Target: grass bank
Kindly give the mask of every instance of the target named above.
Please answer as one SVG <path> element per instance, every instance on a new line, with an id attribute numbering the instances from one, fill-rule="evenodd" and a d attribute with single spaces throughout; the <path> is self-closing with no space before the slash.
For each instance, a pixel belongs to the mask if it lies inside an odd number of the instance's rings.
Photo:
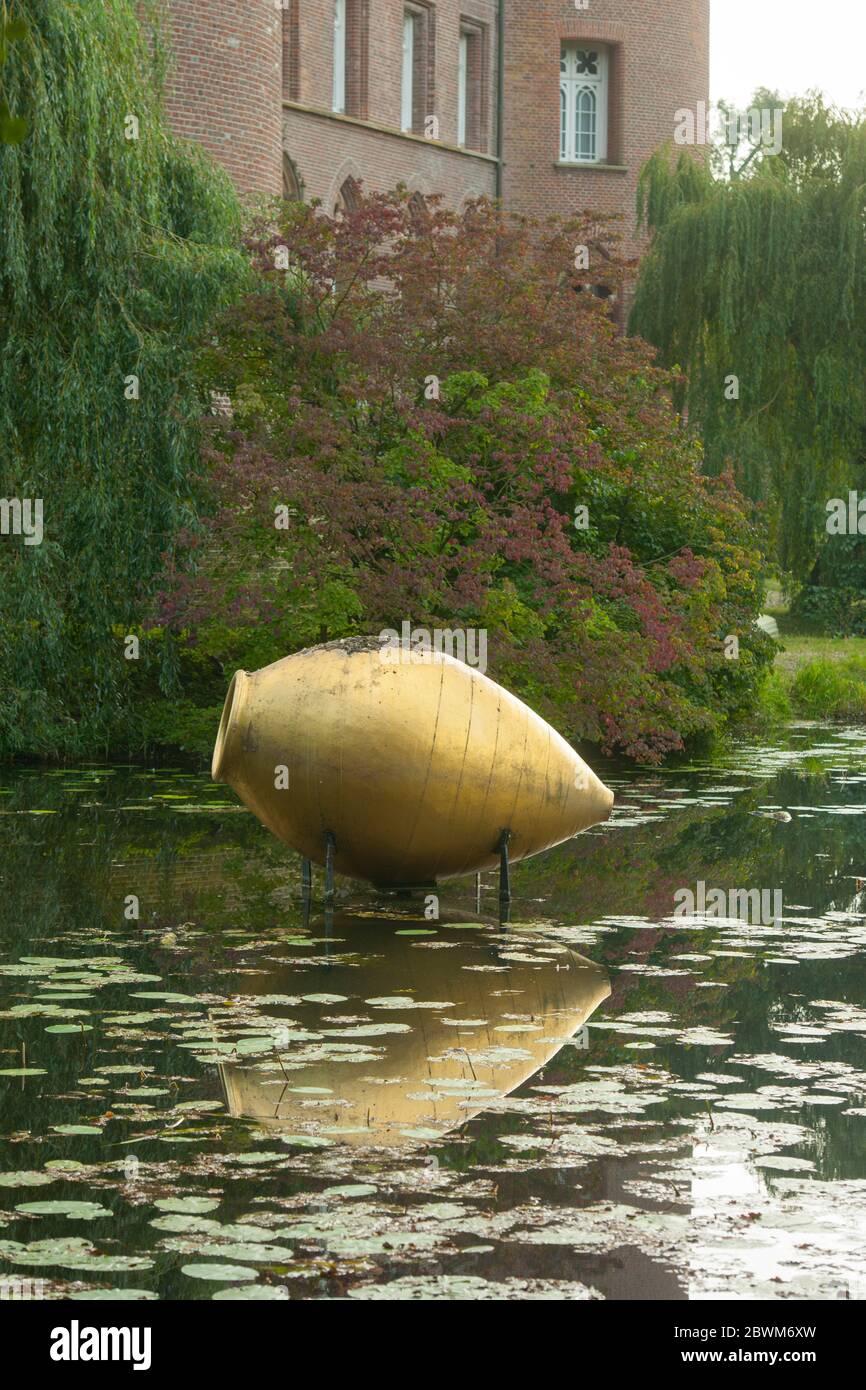
<path id="1" fill-rule="evenodd" d="M 788 718 L 834 719 L 859 722 L 866 719 L 866 638 L 836 638 L 810 634 L 783 633 L 779 637 L 781 649 L 762 690 L 761 711 L 765 721 L 775 723 Z"/>

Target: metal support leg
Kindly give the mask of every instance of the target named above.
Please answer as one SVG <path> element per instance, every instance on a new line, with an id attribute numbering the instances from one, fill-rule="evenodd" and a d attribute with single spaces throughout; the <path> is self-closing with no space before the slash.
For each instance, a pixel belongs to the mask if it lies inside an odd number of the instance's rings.
<path id="1" fill-rule="evenodd" d="M 476 874 L 476 913 L 480 915 L 481 909 L 481 896 L 482 892 L 481 881 L 481 875 L 480 872 Z"/>
<path id="2" fill-rule="evenodd" d="M 333 929 L 335 887 L 334 889 L 334 860 L 336 848 L 336 841 L 332 832 L 326 830 L 325 835 L 326 848 L 325 865 L 324 916 L 324 924 L 326 941 L 325 952 L 326 956 L 330 956 L 330 939 Z"/>
<path id="3" fill-rule="evenodd" d="M 305 929 L 309 926 L 311 912 L 312 894 L 312 867 L 311 862 L 307 857 L 302 857 L 302 924 Z"/>
<path id="4" fill-rule="evenodd" d="M 509 921 L 511 898 L 508 846 L 512 833 L 507 829 L 502 831 L 498 845 L 500 856 L 500 873 L 499 894 L 500 918 L 503 923 Z"/>
<path id="5" fill-rule="evenodd" d="M 325 886 L 324 901 L 326 907 L 333 907 L 334 897 L 334 859 L 336 847 L 335 837 L 332 832 L 326 830 L 325 835 L 326 848 L 325 869 Z"/>

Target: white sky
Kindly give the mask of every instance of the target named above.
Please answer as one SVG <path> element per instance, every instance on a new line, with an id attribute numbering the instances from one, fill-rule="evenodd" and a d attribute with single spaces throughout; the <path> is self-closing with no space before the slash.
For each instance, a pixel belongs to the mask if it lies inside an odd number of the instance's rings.
<path id="1" fill-rule="evenodd" d="M 781 91 L 783 96 L 799 95 L 811 87 L 818 87 L 839 106 L 859 106 L 866 89 L 866 0 L 711 0 L 711 100 L 727 99 L 744 108 L 758 85 Z"/>

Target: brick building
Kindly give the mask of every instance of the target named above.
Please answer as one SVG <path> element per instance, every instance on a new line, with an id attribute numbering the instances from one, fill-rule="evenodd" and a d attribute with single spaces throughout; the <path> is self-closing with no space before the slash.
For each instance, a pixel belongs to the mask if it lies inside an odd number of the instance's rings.
<path id="1" fill-rule="evenodd" d="M 356 181 L 370 188 L 393 188 L 399 181 L 422 194 L 440 193 L 455 207 L 478 195 L 500 196 L 511 209 L 541 215 L 581 210 L 621 214 L 631 230 L 639 167 L 655 147 L 673 136 L 676 111 L 708 99 L 709 0 L 374 0 L 167 0 L 175 60 L 169 111 L 178 132 L 201 142 L 224 164 L 241 190 L 321 199 L 327 210 L 351 202 Z"/>

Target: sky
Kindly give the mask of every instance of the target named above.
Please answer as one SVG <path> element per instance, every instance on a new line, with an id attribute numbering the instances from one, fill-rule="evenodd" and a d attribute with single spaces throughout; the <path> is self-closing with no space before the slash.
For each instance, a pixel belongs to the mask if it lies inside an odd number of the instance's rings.
<path id="1" fill-rule="evenodd" d="M 866 0 L 711 0 L 711 100 L 727 99 L 744 108 L 756 87 L 764 86 L 788 96 L 804 93 L 809 87 L 820 87 L 834 102 L 845 107 L 866 104 L 866 95 L 861 103 L 861 93 L 866 93 Z"/>

